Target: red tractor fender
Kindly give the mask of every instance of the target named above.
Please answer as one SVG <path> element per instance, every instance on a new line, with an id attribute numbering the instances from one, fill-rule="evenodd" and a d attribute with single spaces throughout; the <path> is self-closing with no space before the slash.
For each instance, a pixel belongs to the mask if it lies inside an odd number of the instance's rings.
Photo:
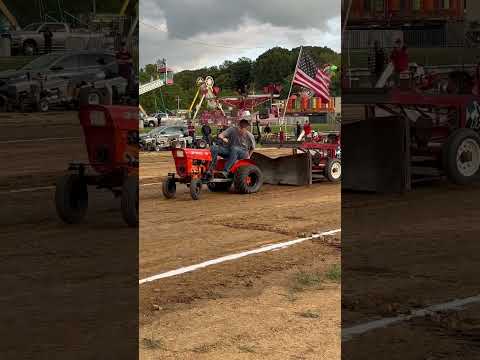
<path id="1" fill-rule="evenodd" d="M 238 160 L 232 167 L 230 171 L 232 173 L 236 173 L 237 170 L 241 167 L 249 165 L 256 165 L 255 162 L 250 159 L 241 159 L 243 160 Z"/>

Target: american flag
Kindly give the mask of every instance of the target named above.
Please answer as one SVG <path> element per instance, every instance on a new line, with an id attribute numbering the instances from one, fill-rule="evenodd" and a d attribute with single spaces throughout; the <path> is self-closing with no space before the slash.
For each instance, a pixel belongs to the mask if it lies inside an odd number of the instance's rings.
<path id="1" fill-rule="evenodd" d="M 319 96 L 326 101 L 329 101 L 330 93 L 329 89 L 330 85 L 330 78 L 323 70 L 318 68 L 312 58 L 307 54 L 302 54 L 295 75 L 293 79 L 293 83 L 300 85 L 312 90 L 317 96 Z"/>

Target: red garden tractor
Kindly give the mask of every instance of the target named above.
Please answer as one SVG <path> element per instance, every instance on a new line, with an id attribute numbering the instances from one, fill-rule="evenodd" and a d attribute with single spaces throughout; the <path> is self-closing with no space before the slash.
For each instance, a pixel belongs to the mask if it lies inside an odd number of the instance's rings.
<path id="1" fill-rule="evenodd" d="M 211 192 L 224 192 L 229 190 L 233 184 L 234 188 L 238 193 L 247 194 L 258 192 L 263 184 L 263 176 L 261 171 L 251 159 L 238 160 L 231 169 L 228 177 L 221 177 L 216 174 L 224 168 L 225 163 L 225 159 L 218 159 L 215 171 L 211 177 L 207 173 L 212 160 L 210 150 L 206 149 L 181 149 L 177 148 L 172 150 L 172 154 L 174 159 L 177 173 L 169 173 L 167 177 L 163 182 L 162 188 L 164 196 L 168 199 L 175 197 L 176 193 L 176 183 L 183 183 L 189 185 L 191 198 L 198 201 L 202 187 L 205 184 Z"/>
<path id="2" fill-rule="evenodd" d="M 89 163 L 71 163 L 68 168 L 68 173 L 57 180 L 55 195 L 56 208 L 58 216 L 65 222 L 71 224 L 79 223 L 84 219 L 88 206 L 88 186 L 94 186 L 99 189 L 106 189 L 111 190 L 115 197 L 121 196 L 121 212 L 126 223 L 132 227 L 138 227 L 138 108 L 129 106 L 113 106 L 91 105 L 80 108 L 80 120 L 84 133 L 89 159 Z"/>

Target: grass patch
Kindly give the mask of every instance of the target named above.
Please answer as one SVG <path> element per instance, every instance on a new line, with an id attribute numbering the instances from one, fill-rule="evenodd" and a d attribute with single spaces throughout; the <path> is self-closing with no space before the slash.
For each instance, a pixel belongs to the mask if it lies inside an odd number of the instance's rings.
<path id="1" fill-rule="evenodd" d="M 207 353 L 213 350 L 217 347 L 217 344 L 215 343 L 211 344 L 202 344 L 193 348 L 191 351 L 197 353 Z"/>
<path id="2" fill-rule="evenodd" d="M 320 314 L 312 310 L 308 310 L 301 312 L 297 313 L 297 315 L 304 318 L 315 319 L 320 317 Z"/>
<path id="3" fill-rule="evenodd" d="M 335 264 L 329 268 L 326 273 L 326 278 L 331 281 L 336 282 L 340 282 L 341 280 L 341 267 L 339 264 Z"/>
<path id="4" fill-rule="evenodd" d="M 323 278 L 322 278 L 321 274 L 314 272 L 298 271 L 300 272 L 295 273 L 293 277 L 293 283 L 291 289 L 292 296 L 294 296 L 292 293 L 302 291 L 308 289 L 320 289 L 321 287 Z"/>
<path id="5" fill-rule="evenodd" d="M 143 346 L 147 349 L 153 350 L 156 349 L 164 349 L 165 347 L 163 341 L 159 339 L 155 339 L 152 337 L 150 338 L 143 338 L 142 341 Z"/>
<path id="6" fill-rule="evenodd" d="M 242 345 L 238 346 L 239 351 L 245 353 L 255 353 L 255 350 L 253 346 L 245 345 Z"/>
<path id="7" fill-rule="evenodd" d="M 299 271 L 295 276 L 295 279 L 297 283 L 301 286 L 306 287 L 314 287 L 320 285 L 322 281 L 322 279 L 321 275 L 317 273 L 312 273 L 303 271 Z"/>
<path id="8" fill-rule="evenodd" d="M 292 278 L 291 283 L 287 297 L 293 303 L 296 299 L 295 293 L 306 290 L 314 289 L 318 290 L 322 289 L 322 286 L 325 281 L 326 280 L 338 283 L 341 281 L 341 266 L 338 264 L 334 264 L 328 268 L 326 272 L 319 272 L 299 271 L 294 274 Z"/>

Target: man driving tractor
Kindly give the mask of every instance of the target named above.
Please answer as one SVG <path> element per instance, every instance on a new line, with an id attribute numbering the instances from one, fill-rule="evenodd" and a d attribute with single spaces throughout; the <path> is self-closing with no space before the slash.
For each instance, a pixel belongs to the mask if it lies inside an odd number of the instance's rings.
<path id="1" fill-rule="evenodd" d="M 222 141 L 222 145 L 213 144 L 211 148 L 212 161 L 207 174 L 211 175 L 216 167 L 217 157 L 219 155 L 227 160 L 222 174 L 227 179 L 230 170 L 237 160 L 245 159 L 249 159 L 255 148 L 255 139 L 252 133 L 248 129 L 250 125 L 246 119 L 242 119 L 237 126 L 228 128 L 218 135 L 218 139 Z"/>

